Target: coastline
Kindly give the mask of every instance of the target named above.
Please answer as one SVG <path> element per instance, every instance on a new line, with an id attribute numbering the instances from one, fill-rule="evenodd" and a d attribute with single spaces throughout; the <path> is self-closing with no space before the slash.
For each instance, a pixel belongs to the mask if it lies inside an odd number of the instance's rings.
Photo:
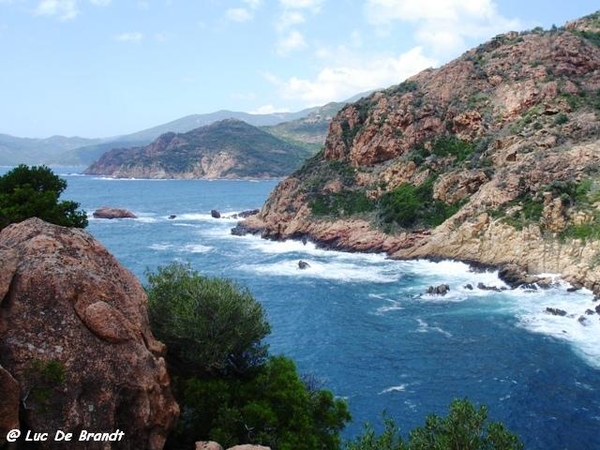
<path id="1" fill-rule="evenodd" d="M 232 234 L 260 234 L 262 238 L 274 240 L 310 240 L 322 248 L 350 252 L 373 253 L 385 253 L 390 259 L 401 260 L 423 259 L 435 262 L 445 260 L 462 262 L 477 270 L 486 271 L 497 270 L 501 279 L 512 288 L 525 285 L 543 288 L 549 286 L 550 281 L 546 274 L 551 273 L 556 274 L 575 289 L 586 288 L 593 292 L 596 298 L 600 297 L 600 286 L 598 270 L 591 266 L 586 254 L 595 254 L 600 251 L 600 246 L 597 242 L 583 243 L 577 240 L 563 243 L 557 240 L 543 239 L 538 229 L 526 229 L 518 232 L 511 227 L 482 218 L 486 225 L 485 230 L 470 223 L 451 231 L 446 223 L 435 229 L 389 235 L 375 229 L 365 220 L 312 221 L 268 222 L 261 217 L 262 212 L 237 223 Z M 475 238 L 471 232 L 473 227 L 479 230 Z"/>

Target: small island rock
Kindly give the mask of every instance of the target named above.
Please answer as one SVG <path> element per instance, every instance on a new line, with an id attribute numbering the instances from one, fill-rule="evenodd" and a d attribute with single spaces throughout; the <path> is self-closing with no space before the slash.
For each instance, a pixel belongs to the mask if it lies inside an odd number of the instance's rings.
<path id="1" fill-rule="evenodd" d="M 102 207 L 93 212 L 93 217 L 96 218 L 106 219 L 129 218 L 137 218 L 137 216 L 131 212 L 125 209 L 108 207 Z"/>

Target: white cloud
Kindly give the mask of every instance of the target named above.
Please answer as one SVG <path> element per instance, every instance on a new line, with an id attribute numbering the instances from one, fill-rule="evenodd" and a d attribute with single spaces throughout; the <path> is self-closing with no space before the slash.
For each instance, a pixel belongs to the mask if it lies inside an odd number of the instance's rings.
<path id="1" fill-rule="evenodd" d="M 494 0 L 367 0 L 365 8 L 367 19 L 370 23 L 378 27 L 380 32 L 389 31 L 396 21 L 413 23 L 416 28 L 414 37 L 419 43 L 425 45 L 438 54 L 450 51 L 464 50 L 466 38 L 488 38 L 496 34 L 520 27 L 519 21 L 506 19 L 499 14 Z"/>
<path id="2" fill-rule="evenodd" d="M 253 18 L 253 14 L 248 10 L 244 8 L 231 8 L 226 11 L 226 15 L 228 19 L 237 22 L 248 22 Z"/>
<path id="3" fill-rule="evenodd" d="M 144 37 L 142 33 L 138 32 L 124 32 L 114 37 L 115 40 L 125 42 L 140 42 L 143 38 Z"/>
<path id="4" fill-rule="evenodd" d="M 76 0 L 41 0 L 38 4 L 34 11 L 37 15 L 55 16 L 62 20 L 67 20 L 74 19 L 79 13 Z"/>
<path id="5" fill-rule="evenodd" d="M 111 2 L 111 0 L 90 0 L 91 3 L 98 6 L 106 6 L 110 4 Z"/>
<path id="6" fill-rule="evenodd" d="M 297 11 L 291 11 L 287 10 L 282 13 L 277 22 L 275 26 L 276 30 L 280 33 L 284 32 L 290 28 L 305 22 L 305 18 L 303 14 Z"/>
<path id="7" fill-rule="evenodd" d="M 423 55 L 422 47 L 416 47 L 399 56 L 378 56 L 369 60 L 324 68 L 312 79 L 304 79 L 296 77 L 283 81 L 270 74 L 264 74 L 266 79 L 277 86 L 283 99 L 300 100 L 308 106 L 321 105 L 333 101 L 341 101 L 358 93 L 370 90 L 387 87 L 398 83 L 426 68 L 436 66 L 438 62 Z M 348 58 L 355 61 L 359 58 Z"/>
<path id="8" fill-rule="evenodd" d="M 289 112 L 289 109 L 275 107 L 274 105 L 268 104 L 270 105 L 264 105 L 252 111 L 249 112 L 252 114 L 270 114 L 284 112 Z"/>
<path id="9" fill-rule="evenodd" d="M 277 53 L 282 56 L 289 55 L 291 52 L 301 50 L 307 47 L 303 34 L 296 30 L 292 30 L 282 39 L 277 43 Z"/>

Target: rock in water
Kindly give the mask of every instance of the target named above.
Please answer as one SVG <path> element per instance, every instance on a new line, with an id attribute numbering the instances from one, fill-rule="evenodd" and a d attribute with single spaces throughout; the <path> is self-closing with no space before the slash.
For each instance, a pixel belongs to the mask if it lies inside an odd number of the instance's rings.
<path id="1" fill-rule="evenodd" d="M 55 226 L 35 218 L 4 228 L 0 234 L 0 262 L 17 261 L 0 278 L 0 293 L 6 293 L 0 300 L 0 352 L 3 368 L 20 384 L 21 428 L 53 433 L 57 430 L 75 433 L 69 449 L 98 449 L 111 448 L 159 450 L 163 447 L 166 437 L 178 415 L 179 409 L 170 391 L 170 382 L 163 357 L 165 347 L 151 335 L 147 314 L 147 298 L 143 288 L 133 274 L 121 266 L 103 246 L 84 230 Z M 123 439 L 114 443 L 77 441 L 81 430 L 92 432 L 124 431 Z M 56 443 L 49 439 L 37 448 L 55 448 Z M 0 377 L 0 382 L 11 380 L 7 377 Z"/>
<path id="2" fill-rule="evenodd" d="M 102 207 L 93 212 L 93 217 L 96 218 L 108 219 L 125 218 L 137 218 L 137 216 L 128 210 L 119 208 Z"/>
<path id="3" fill-rule="evenodd" d="M 298 268 L 302 270 L 306 269 L 310 267 L 309 263 L 306 262 L 302 260 L 299 260 L 298 263 Z"/>

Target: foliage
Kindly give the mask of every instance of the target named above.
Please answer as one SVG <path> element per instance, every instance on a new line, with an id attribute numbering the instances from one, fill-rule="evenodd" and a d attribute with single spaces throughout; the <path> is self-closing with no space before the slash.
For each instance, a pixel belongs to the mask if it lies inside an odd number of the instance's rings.
<path id="1" fill-rule="evenodd" d="M 433 185 L 435 181 L 435 176 L 431 176 L 425 182 L 418 186 L 407 183 L 402 184 L 395 189 L 382 195 L 379 200 L 378 209 L 379 218 L 383 224 L 390 225 L 395 225 L 405 228 L 413 228 L 417 226 L 435 227 L 442 223 L 457 211 L 460 205 L 449 205 L 442 201 L 433 199 Z"/>
<path id="2" fill-rule="evenodd" d="M 148 274 L 148 295 L 150 320 L 153 331 L 169 348 L 171 355 L 171 361 L 175 367 L 188 373 L 203 375 L 212 374 L 243 373 L 252 367 L 261 364 L 267 355 L 267 346 L 261 341 L 270 331 L 270 327 L 266 319 L 264 309 L 252 296 L 248 290 L 240 287 L 230 280 L 205 277 L 191 270 L 189 266 L 178 263 L 174 263 L 165 267 L 159 268 L 157 272 Z"/>
<path id="3" fill-rule="evenodd" d="M 85 211 L 78 211 L 79 204 L 72 201 L 59 201 L 60 196 L 67 186 L 67 182 L 57 176 L 47 166 L 33 166 L 19 165 L 0 177 L 0 230 L 12 223 L 16 223 L 32 217 L 37 217 L 41 219 L 58 225 L 82 228 L 87 226 L 87 216 Z"/>
<path id="4" fill-rule="evenodd" d="M 403 440 L 393 420 L 386 420 L 384 432 L 377 437 L 371 426 L 367 426 L 364 433 L 353 441 L 346 444 L 346 450 L 450 450 L 454 449 L 467 450 L 518 450 L 523 449 L 523 445 L 516 435 L 507 430 L 502 423 L 488 421 L 487 407 L 483 406 L 477 408 L 467 399 L 456 399 L 451 403 L 449 414 L 445 417 L 440 417 L 434 414 L 427 416 L 424 426 L 418 427 L 410 432 L 408 441 Z"/>
<path id="5" fill-rule="evenodd" d="M 173 379 L 174 394 L 182 410 L 182 417 L 176 431 L 169 439 L 167 448 L 191 448 L 196 440 L 215 440 L 226 446 L 243 443 L 258 443 L 268 445 L 275 450 L 312 449 L 335 450 L 340 446 L 340 432 L 350 418 L 346 404 L 334 398 L 330 391 L 313 389 L 303 382 L 292 359 L 268 356 L 267 347 L 261 340 L 271 331 L 263 309 L 248 291 L 228 280 L 204 277 L 182 264 L 174 263 L 148 275 L 149 314 L 153 333 L 168 345 L 167 360 L 170 367 L 176 369 Z"/>
<path id="6" fill-rule="evenodd" d="M 354 191 L 346 190 L 338 193 L 320 194 L 309 201 L 309 205 L 311 209 L 312 214 L 316 216 L 329 216 L 341 217 L 364 213 L 372 211 L 375 207 L 375 203 L 370 199 L 366 195 L 363 191 Z"/>
<path id="7" fill-rule="evenodd" d="M 406 446 L 401 436 L 398 428 L 393 419 L 386 419 L 384 422 L 384 431 L 378 436 L 371 424 L 366 424 L 362 435 L 358 436 L 355 440 L 345 443 L 345 450 L 406 450 Z"/>
<path id="8" fill-rule="evenodd" d="M 332 450 L 339 449 L 340 443 L 339 433 L 350 418 L 346 404 L 342 401 L 334 399 L 332 393 L 324 390 L 310 391 L 301 379 L 292 360 L 283 356 L 271 357 L 249 378 L 206 379 L 192 378 L 185 381 L 184 434 L 195 433 L 218 442 L 226 447 L 245 442 L 266 445 L 279 450 Z"/>
<path id="9" fill-rule="evenodd" d="M 453 156 L 455 157 L 455 162 L 459 163 L 468 159 L 475 153 L 475 146 L 470 142 L 462 140 L 453 135 L 439 137 L 433 142 L 432 153 L 440 157 Z"/>

